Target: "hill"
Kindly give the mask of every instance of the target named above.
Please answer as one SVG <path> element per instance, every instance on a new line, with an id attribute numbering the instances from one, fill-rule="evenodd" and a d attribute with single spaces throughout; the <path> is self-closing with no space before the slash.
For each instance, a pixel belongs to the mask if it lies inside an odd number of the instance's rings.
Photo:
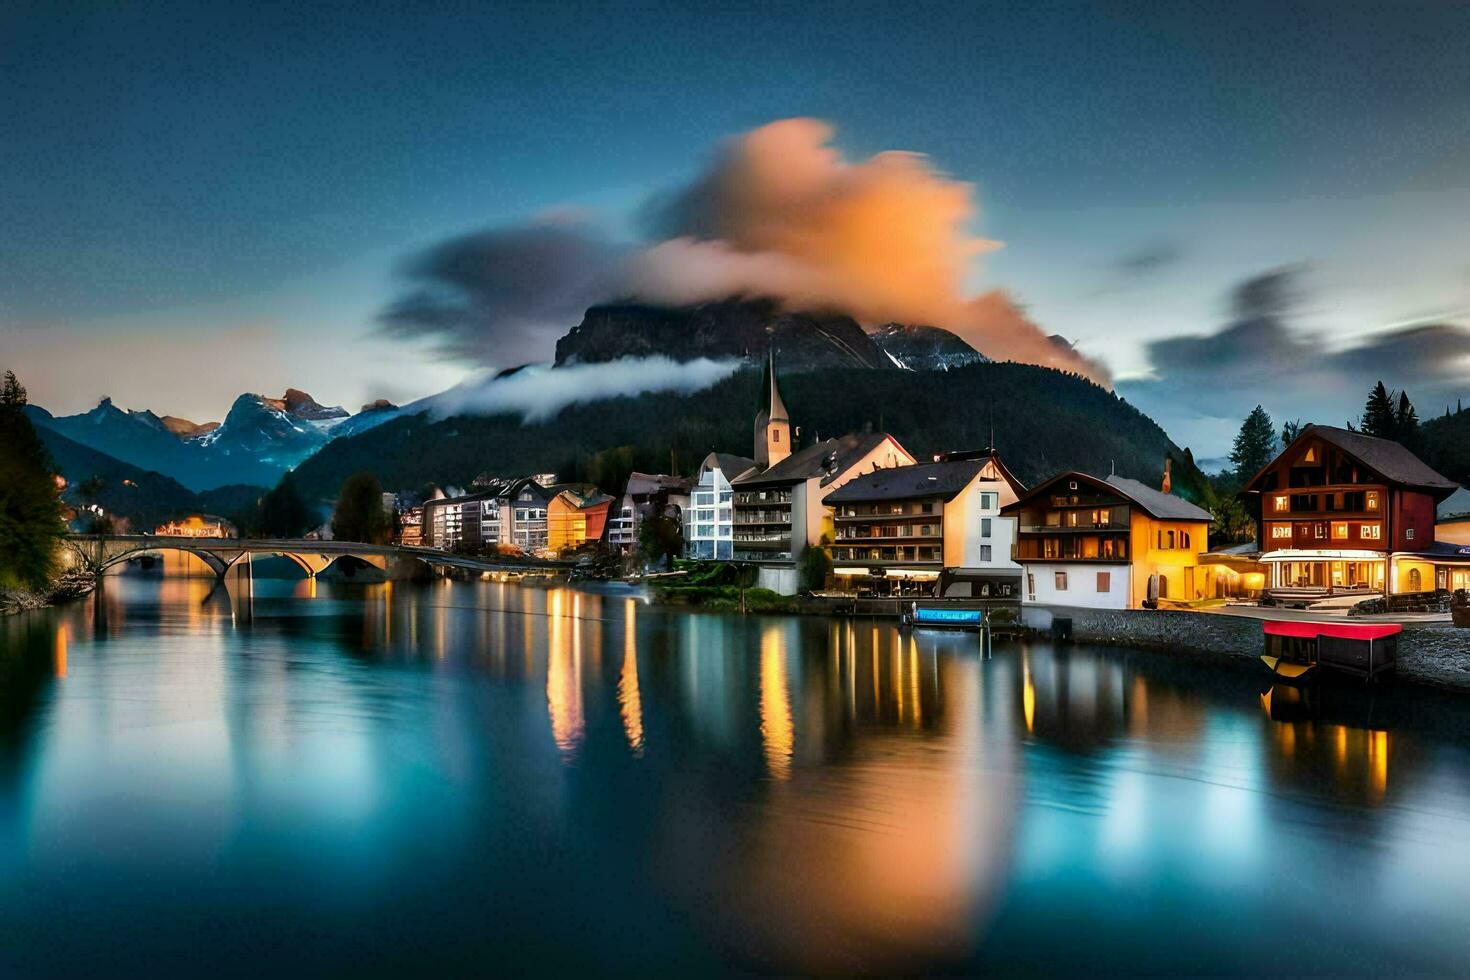
<path id="1" fill-rule="evenodd" d="M 1470 486 L 1470 409 L 1462 409 L 1424 421 L 1421 427 L 1424 459 L 1440 473 L 1464 486 Z"/>
<path id="2" fill-rule="evenodd" d="M 972 363 L 941 372 L 823 368 L 782 376 L 782 393 L 805 442 L 870 427 L 894 433 L 915 455 L 988 446 L 992 435 L 1013 471 L 1029 484 L 1066 467 L 1106 475 L 1113 470 L 1157 486 L 1167 454 L 1176 458 L 1175 484 L 1184 489 L 1198 484 L 1199 473 L 1157 424 L 1114 394 L 1086 379 L 1045 368 L 1013 363 Z M 425 414 L 400 417 L 359 435 L 334 440 L 297 469 L 301 487 L 316 499 L 330 499 L 347 476 L 360 470 L 375 471 L 389 490 L 416 490 L 429 483 L 464 486 L 481 473 L 506 475 L 555 469 L 564 479 L 598 479 L 608 451 L 619 449 L 623 467 L 691 473 L 709 450 L 749 454 L 760 372 L 747 368 L 708 389 L 692 394 L 655 393 L 569 406 L 547 421 L 524 424 L 518 414 L 436 420 Z"/>
<path id="3" fill-rule="evenodd" d="M 170 477 L 120 460 L 70 439 L 54 429 L 36 425 L 36 429 L 58 470 L 68 482 L 66 496 L 69 502 L 78 503 L 77 490 L 82 482 L 95 478 L 101 484 L 94 501 L 112 515 L 127 518 L 134 530 L 151 530 L 165 521 L 195 513 L 210 513 L 233 517 L 252 503 L 263 492 L 260 487 L 233 485 L 197 494 Z"/>

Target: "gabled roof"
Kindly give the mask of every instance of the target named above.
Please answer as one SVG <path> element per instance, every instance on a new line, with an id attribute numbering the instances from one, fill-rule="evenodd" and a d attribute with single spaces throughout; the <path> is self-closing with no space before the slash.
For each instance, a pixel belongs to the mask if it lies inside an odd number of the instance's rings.
<path id="1" fill-rule="evenodd" d="M 1153 489 L 1138 481 L 1114 475 L 1104 479 L 1079 471 L 1066 471 L 1047 480 L 1016 501 L 1001 510 L 1003 514 L 1013 513 L 1037 498 L 1046 494 L 1055 484 L 1064 480 L 1083 480 L 1101 489 L 1109 489 L 1157 519 L 1210 522 L 1214 519 L 1209 512 L 1179 497 Z"/>
<path id="2" fill-rule="evenodd" d="M 986 460 L 962 460 L 933 462 L 881 469 L 852 479 L 826 497 L 827 503 L 845 503 L 939 497 L 948 502 L 964 490 L 984 468 Z"/>
<path id="3" fill-rule="evenodd" d="M 1470 518 L 1470 491 L 1463 487 L 1459 487 L 1447 498 L 1439 503 L 1437 507 L 1437 521 L 1443 522 Z"/>
<path id="4" fill-rule="evenodd" d="M 1442 498 L 1450 495 L 1459 486 L 1436 471 L 1409 450 L 1397 442 L 1338 427 L 1308 424 L 1296 439 L 1249 481 L 1245 490 L 1259 492 L 1257 485 L 1263 475 L 1292 450 L 1302 439 L 1313 436 L 1337 447 L 1388 481 L 1413 488 L 1426 490 Z"/>
<path id="5" fill-rule="evenodd" d="M 851 434 L 821 442 L 796 452 L 763 471 L 746 475 L 733 482 L 743 486 L 796 483 L 819 477 L 824 486 L 835 480 L 885 441 L 894 438 L 886 433 Z"/>
<path id="6" fill-rule="evenodd" d="M 711 452 L 706 456 L 701 465 L 701 470 L 719 469 L 727 481 L 733 481 L 756 466 L 754 460 L 733 454 L 716 452 Z"/>
<path id="7" fill-rule="evenodd" d="M 663 474 L 649 474 L 635 471 L 630 474 L 624 493 L 629 496 L 654 494 L 661 492 L 688 493 L 692 487 L 692 481 L 685 477 Z"/>
<path id="8" fill-rule="evenodd" d="M 1135 502 L 1152 516 L 1161 519 L 1210 522 L 1214 518 L 1209 512 L 1173 494 L 1166 494 L 1135 480 L 1114 475 L 1107 478 L 1106 483 L 1118 490 Z"/>

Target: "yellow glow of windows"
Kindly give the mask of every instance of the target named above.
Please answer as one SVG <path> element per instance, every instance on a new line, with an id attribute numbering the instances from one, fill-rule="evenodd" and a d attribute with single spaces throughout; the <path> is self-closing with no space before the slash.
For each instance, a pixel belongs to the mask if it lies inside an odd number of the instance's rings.
<path id="1" fill-rule="evenodd" d="M 1292 527 L 1288 524 L 1275 524 L 1271 526 L 1271 536 L 1273 540 L 1290 540 L 1292 537 Z"/>
<path id="2" fill-rule="evenodd" d="M 1289 508 L 1289 498 L 1285 495 L 1278 495 L 1274 497 L 1274 508 L 1276 512 L 1286 512 Z"/>
<path id="3" fill-rule="evenodd" d="M 1377 524 L 1364 524 L 1360 526 L 1360 535 L 1363 540 L 1381 540 L 1381 525 Z"/>
<path id="4" fill-rule="evenodd" d="M 1368 491 L 1366 494 L 1366 508 L 1371 511 L 1376 511 L 1379 507 L 1379 494 L 1375 491 Z"/>
<path id="5" fill-rule="evenodd" d="M 1333 522 L 1331 526 L 1331 535 L 1333 540 L 1346 540 L 1348 537 L 1348 524 L 1345 522 Z"/>

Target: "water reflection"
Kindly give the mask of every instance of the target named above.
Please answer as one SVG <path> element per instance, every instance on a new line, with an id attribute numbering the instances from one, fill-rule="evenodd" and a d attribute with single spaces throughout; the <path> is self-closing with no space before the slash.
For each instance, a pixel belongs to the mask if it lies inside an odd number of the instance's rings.
<path id="1" fill-rule="evenodd" d="M 450 967 L 490 954 L 526 969 L 593 968 L 621 955 L 666 970 L 708 967 L 711 956 L 753 969 L 798 971 L 1033 970 L 1242 970 L 1438 969 L 1467 954 L 1467 708 L 1423 692 L 1260 688 L 1256 673 L 1151 655 L 1039 644 L 1000 645 L 984 660 L 973 635 L 901 631 L 878 622 L 708 615 L 647 606 L 628 593 L 521 588 L 500 583 L 355 585 L 264 580 L 245 571 L 216 592 L 207 578 L 117 578 L 81 604 L 0 622 L 0 947 L 0 972 L 21 972 L 64 944 L 47 908 L 67 906 L 96 928 L 69 956 L 141 935 L 134 956 L 168 958 L 183 947 L 142 926 L 156 915 L 206 929 L 249 966 L 260 966 L 258 936 L 310 915 L 319 925 L 302 963 L 383 970 L 387 935 L 435 951 L 411 966 Z"/>

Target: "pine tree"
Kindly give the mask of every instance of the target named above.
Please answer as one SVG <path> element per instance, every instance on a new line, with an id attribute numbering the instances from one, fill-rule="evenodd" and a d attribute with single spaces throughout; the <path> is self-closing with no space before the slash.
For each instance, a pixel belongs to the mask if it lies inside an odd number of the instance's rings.
<path id="1" fill-rule="evenodd" d="M 1360 421 L 1360 431 L 1367 435 L 1390 439 L 1396 438 L 1397 424 L 1392 396 L 1380 379 L 1370 394 Z"/>
<path id="2" fill-rule="evenodd" d="M 1230 458 L 1235 465 L 1238 478 L 1243 482 L 1247 481 L 1270 462 L 1275 453 L 1276 435 L 1273 422 L 1262 406 L 1257 405 L 1244 421 L 1234 443 Z"/>
<path id="3" fill-rule="evenodd" d="M 1394 438 L 1411 450 L 1418 451 L 1422 442 L 1420 424 L 1415 408 L 1409 399 L 1406 391 L 1401 391 L 1394 417 Z"/>
<path id="4" fill-rule="evenodd" d="M 61 502 L 50 457 L 24 412 L 28 394 L 12 372 L 7 371 L 0 382 L 0 588 L 46 589 L 54 572 L 57 548 L 64 533 Z"/>
<path id="5" fill-rule="evenodd" d="M 370 472 L 360 472 L 344 481 L 331 522 L 333 539 L 378 544 L 387 543 L 391 534 L 389 517 L 383 505 L 383 492 L 378 478 Z"/>
<path id="6" fill-rule="evenodd" d="M 1283 423 L 1281 435 L 1281 442 L 1283 447 L 1291 444 L 1299 436 L 1305 425 L 1299 420 Z"/>

